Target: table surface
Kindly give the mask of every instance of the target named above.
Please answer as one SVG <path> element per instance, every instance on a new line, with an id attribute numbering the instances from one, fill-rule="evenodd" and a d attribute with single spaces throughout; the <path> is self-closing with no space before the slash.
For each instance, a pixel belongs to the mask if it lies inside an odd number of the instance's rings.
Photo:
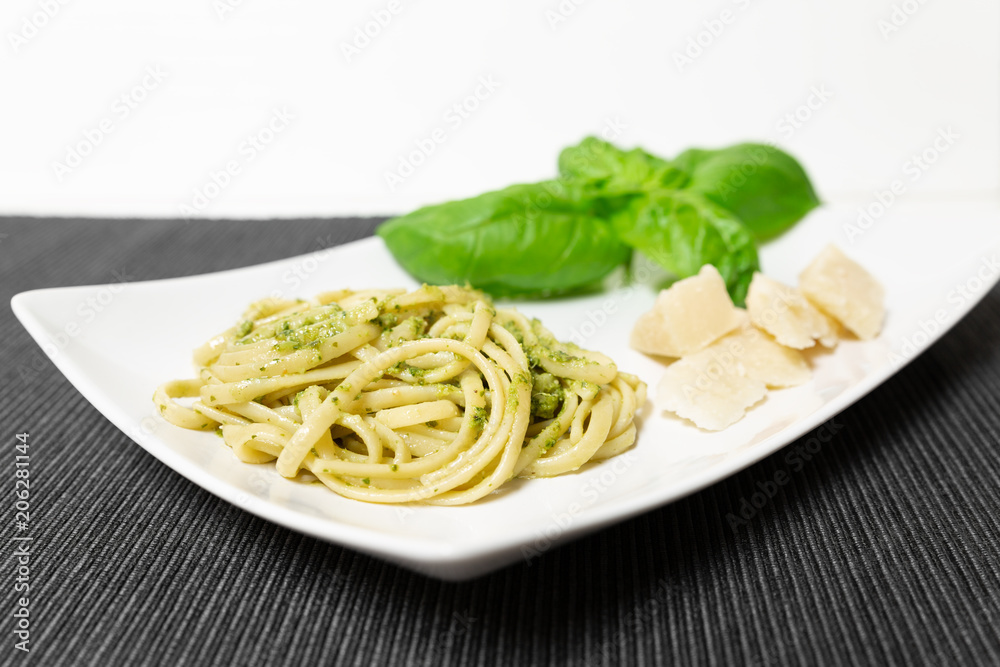
<path id="1" fill-rule="evenodd" d="M 192 275 L 274 260 L 367 236 L 379 220 L 215 221 L 61 221 L 0 218 L 0 294 L 5 305 L 0 324 L 0 422 L 8 449 L 2 507 L 13 508 L 14 434 L 27 430 L 31 444 L 31 653 L 12 650 L 10 610 L 15 608 L 13 559 L 4 557 L 0 664 L 134 665 L 139 664 L 575 665 L 1000 664 L 1000 289 L 994 289 L 964 321 L 891 380 L 837 418 L 838 433 L 744 525 L 732 526 L 729 517 L 785 466 L 785 450 L 702 492 L 499 572 L 465 583 L 441 582 L 268 523 L 214 497 L 164 466 L 104 419 L 65 379 L 15 320 L 7 304 L 14 293 L 36 288 Z M 14 552 L 12 516 L 2 526 L 4 550 Z"/>

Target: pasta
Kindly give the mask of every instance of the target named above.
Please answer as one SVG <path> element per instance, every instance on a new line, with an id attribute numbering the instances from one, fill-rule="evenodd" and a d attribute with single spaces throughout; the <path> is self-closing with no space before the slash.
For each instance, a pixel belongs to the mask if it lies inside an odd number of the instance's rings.
<path id="1" fill-rule="evenodd" d="M 577 469 L 587 462 L 611 457 L 632 446 L 636 436 L 635 414 L 645 401 L 646 386 L 637 377 L 619 371 L 607 356 L 558 341 L 536 320 L 529 320 L 516 310 L 495 308 L 484 294 L 467 288 L 426 286 L 416 290 L 330 291 L 310 300 L 265 299 L 250 305 L 241 322 L 194 350 L 198 378 L 166 382 L 155 391 L 154 400 L 165 419 L 176 426 L 199 430 L 218 430 L 240 461 L 259 464 L 274 461 L 277 472 L 288 478 L 311 475 L 340 495 L 369 502 L 459 505 L 480 499 L 514 477 L 549 477 Z"/>

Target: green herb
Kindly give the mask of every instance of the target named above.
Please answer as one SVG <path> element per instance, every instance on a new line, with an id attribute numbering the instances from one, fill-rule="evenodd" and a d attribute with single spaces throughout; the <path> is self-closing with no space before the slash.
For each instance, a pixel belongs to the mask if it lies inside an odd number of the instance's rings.
<path id="1" fill-rule="evenodd" d="M 429 284 L 467 283 L 498 296 L 548 295 L 590 288 L 629 259 L 633 248 L 641 251 L 680 278 L 694 275 L 706 262 L 718 267 L 736 303 L 741 305 L 752 273 L 759 268 L 755 242 L 780 234 L 820 203 L 804 170 L 794 158 L 772 146 L 746 143 L 715 150 L 689 149 L 670 162 L 637 148 L 625 151 L 592 136 L 559 154 L 559 180 L 517 185 L 468 199 L 429 206 L 384 223 L 378 231 L 397 260 L 410 273 Z"/>
<path id="2" fill-rule="evenodd" d="M 390 468 L 391 470 L 391 471 L 395 472 L 398 471 L 398 465 L 396 464 L 392 464 Z"/>
<path id="3" fill-rule="evenodd" d="M 609 143 L 593 137 L 587 137 L 580 144 L 566 148 L 559 155 L 558 163 L 560 178 L 565 182 L 575 183 L 591 195 L 598 194 L 603 197 L 637 194 L 659 189 L 681 187 L 687 182 L 687 175 L 669 162 L 637 148 L 629 151 L 623 151 Z"/>
<path id="4" fill-rule="evenodd" d="M 786 230 L 821 203 L 801 165 L 791 156 L 773 146 L 759 144 L 746 143 L 716 150 L 690 149 L 681 153 L 673 163 L 691 177 L 684 189 L 702 195 L 731 212 L 750 229 L 758 239 L 770 238 Z"/>
<path id="5" fill-rule="evenodd" d="M 535 184 L 516 185 L 468 199 L 426 207 L 383 224 L 378 231 L 392 253 L 407 271 L 422 281 L 435 284 L 468 283 L 499 296 L 535 293 L 559 293 L 596 283 L 628 259 L 630 251 L 616 236 L 607 218 L 600 215 L 599 201 L 581 197 L 581 191 L 555 180 Z"/>
<path id="6" fill-rule="evenodd" d="M 370 483 L 370 478 L 366 477 L 361 480 L 365 485 L 369 485 Z"/>
<path id="7" fill-rule="evenodd" d="M 720 272 L 736 305 L 742 305 L 753 273 L 760 268 L 753 234 L 733 214 L 699 195 L 682 191 L 660 191 L 632 201 L 628 208 L 614 218 L 615 229 L 623 239 L 680 278 L 695 275 L 704 264 L 713 264 Z"/>

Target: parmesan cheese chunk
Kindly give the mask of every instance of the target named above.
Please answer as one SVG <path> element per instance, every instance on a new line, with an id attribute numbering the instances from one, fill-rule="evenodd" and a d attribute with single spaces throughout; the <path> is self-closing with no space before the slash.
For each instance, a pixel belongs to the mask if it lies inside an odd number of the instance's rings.
<path id="1" fill-rule="evenodd" d="M 668 367 L 658 387 L 656 402 L 659 408 L 671 411 L 707 430 L 721 430 L 742 418 L 746 410 L 765 396 L 767 387 L 778 388 L 795 386 L 807 382 L 811 377 L 811 370 L 801 352 L 781 345 L 766 333 L 748 323 L 701 351 L 686 357 Z"/>
<path id="2" fill-rule="evenodd" d="M 713 347 L 682 358 L 668 367 L 657 388 L 656 402 L 658 409 L 667 410 L 693 422 L 696 426 L 708 430 L 722 430 L 742 418 L 746 410 L 764 397 L 767 390 L 764 382 L 749 375 L 743 364 L 727 358 Z"/>
<path id="3" fill-rule="evenodd" d="M 875 338 L 880 332 L 884 316 L 884 289 L 865 269 L 847 257 L 836 246 L 828 245 L 800 275 L 799 280 L 801 290 L 807 298 L 824 311 L 835 318 L 860 339 L 865 340 Z"/>
<path id="4" fill-rule="evenodd" d="M 811 377 L 811 371 L 807 362 L 801 352 L 778 343 L 771 336 L 750 324 L 726 336 L 708 348 L 731 354 L 735 360 L 743 364 L 746 374 L 750 377 L 764 382 L 768 387 L 777 388 L 796 386 L 807 382 Z"/>
<path id="5" fill-rule="evenodd" d="M 723 279 L 714 266 L 704 265 L 697 275 L 676 282 L 669 289 L 661 291 L 652 310 L 640 316 L 633 329 L 630 342 L 633 348 L 645 353 L 673 357 L 680 357 L 699 351 L 740 325 L 741 319 L 728 294 Z"/>
<path id="6" fill-rule="evenodd" d="M 749 287 L 746 302 L 750 318 L 754 325 L 770 334 L 782 345 L 797 349 L 813 347 L 817 338 L 826 348 L 835 346 L 837 339 L 837 326 L 833 320 L 813 306 L 799 290 L 769 278 L 758 272 L 754 275 Z"/>

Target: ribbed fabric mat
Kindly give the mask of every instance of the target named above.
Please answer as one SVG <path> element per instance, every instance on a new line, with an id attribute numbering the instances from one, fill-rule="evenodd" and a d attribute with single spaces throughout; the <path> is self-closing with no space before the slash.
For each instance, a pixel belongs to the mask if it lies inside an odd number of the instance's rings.
<path id="1" fill-rule="evenodd" d="M 727 516 L 788 465 L 788 449 L 693 496 L 470 583 L 444 583 L 267 523 L 229 505 L 170 471 L 112 426 L 73 389 L 17 323 L 7 305 L 12 294 L 33 288 L 110 282 L 118 275 L 137 280 L 199 274 L 282 258 L 368 236 L 378 220 L 360 219 L 280 221 L 57 221 L 0 219 L 0 421 L 4 446 L 3 537 L 0 663 L 51 665 L 627 665 L 1000 664 L 1000 290 L 995 290 L 956 328 L 895 377 L 835 420 L 836 433 L 747 524 L 732 528 Z M 14 433 L 31 433 L 31 653 L 13 650 L 14 569 L 12 557 Z"/>

